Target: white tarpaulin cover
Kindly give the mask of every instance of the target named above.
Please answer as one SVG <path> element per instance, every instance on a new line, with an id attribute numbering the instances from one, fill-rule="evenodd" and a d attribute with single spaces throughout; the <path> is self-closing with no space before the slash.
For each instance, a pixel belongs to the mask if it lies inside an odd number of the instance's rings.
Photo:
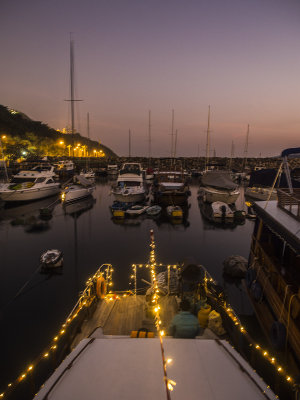
<path id="1" fill-rule="evenodd" d="M 113 400 L 161 400 L 166 400 L 166 391 L 163 378 L 162 356 L 159 339 L 135 339 L 120 337 L 112 339 L 104 338 L 96 339 L 88 345 L 89 339 L 84 339 L 64 361 L 49 379 L 34 400 L 46 399 L 51 400 L 94 400 L 98 399 Z M 274 394 L 243 359 L 238 355 L 226 341 L 218 342 L 214 340 L 196 339 L 180 339 L 164 338 L 165 357 L 174 359 L 167 369 L 168 377 L 177 383 L 170 395 L 173 400 L 222 400 L 227 399 L 234 400 L 275 399 Z"/>

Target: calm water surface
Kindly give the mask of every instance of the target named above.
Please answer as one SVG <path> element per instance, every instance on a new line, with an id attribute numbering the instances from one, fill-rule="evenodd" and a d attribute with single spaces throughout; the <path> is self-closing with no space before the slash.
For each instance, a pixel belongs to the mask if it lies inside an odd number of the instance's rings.
<path id="1" fill-rule="evenodd" d="M 86 281 L 102 263 L 112 263 L 115 270 L 113 277 L 115 289 L 128 289 L 132 263 L 144 263 L 148 261 L 149 249 L 149 232 L 151 228 L 155 233 L 157 262 L 172 264 L 183 261 L 187 257 L 192 257 L 199 263 L 203 264 L 211 274 L 225 289 L 231 302 L 239 314 L 251 315 L 252 311 L 244 294 L 239 286 L 225 281 L 222 275 L 222 262 L 228 256 L 238 254 L 248 258 L 253 222 L 246 220 L 245 224 L 225 229 L 211 225 L 201 215 L 197 200 L 198 182 L 192 182 L 190 186 L 192 194 L 189 200 L 190 206 L 183 224 L 172 224 L 166 219 L 155 220 L 144 217 L 135 220 L 113 221 L 109 208 L 113 200 L 110 191 L 111 182 L 104 179 L 97 182 L 93 200 L 89 199 L 63 208 L 60 203 L 55 206 L 52 219 L 41 224 L 39 218 L 39 209 L 53 203 L 54 197 L 33 203 L 6 209 L 0 211 L 0 256 L 1 268 L 0 291 L 1 346 L 0 365 L 1 372 L 0 388 L 17 377 L 31 361 L 47 347 L 77 300 L 78 294 L 83 288 Z M 47 276 L 40 273 L 38 267 L 40 254 L 50 248 L 58 248 L 64 252 L 64 265 L 62 275 Z M 243 203 L 242 195 L 238 202 Z"/>

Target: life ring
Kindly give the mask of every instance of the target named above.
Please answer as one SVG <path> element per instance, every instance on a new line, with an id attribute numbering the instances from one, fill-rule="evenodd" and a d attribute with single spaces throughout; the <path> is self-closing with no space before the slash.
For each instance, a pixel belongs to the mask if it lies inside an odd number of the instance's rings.
<path id="1" fill-rule="evenodd" d="M 250 288 L 252 284 L 252 283 L 256 278 L 256 271 L 252 268 L 248 268 L 246 274 L 246 284 L 248 288 Z"/>
<path id="2" fill-rule="evenodd" d="M 251 285 L 251 289 L 250 289 L 254 299 L 256 300 L 254 301 L 260 302 L 263 298 L 263 292 L 262 287 L 258 281 L 253 281 Z"/>
<path id="3" fill-rule="evenodd" d="M 101 276 L 97 279 L 96 288 L 96 293 L 98 298 L 100 299 L 104 299 L 105 296 L 107 291 L 107 288 L 105 279 Z"/>
<path id="4" fill-rule="evenodd" d="M 285 347 L 286 337 L 286 330 L 285 325 L 279 322 L 280 321 L 276 321 L 272 324 L 271 329 L 271 340 L 273 345 L 276 350 L 281 350 Z"/>

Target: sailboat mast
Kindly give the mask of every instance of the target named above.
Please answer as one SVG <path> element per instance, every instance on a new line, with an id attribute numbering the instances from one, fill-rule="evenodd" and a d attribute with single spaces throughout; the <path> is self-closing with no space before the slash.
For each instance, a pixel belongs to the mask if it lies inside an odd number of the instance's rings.
<path id="1" fill-rule="evenodd" d="M 174 142 L 173 144 L 174 140 L 174 109 L 172 109 L 172 117 L 171 134 L 171 162 L 173 165 L 173 152 Z"/>
<path id="2" fill-rule="evenodd" d="M 89 118 L 89 111 L 87 114 L 87 136 L 89 140 L 90 138 L 90 133 Z"/>
<path id="3" fill-rule="evenodd" d="M 231 169 L 232 165 L 232 160 L 234 156 L 234 143 L 232 140 L 231 148 L 231 152 L 229 164 L 229 169 Z"/>
<path id="4" fill-rule="evenodd" d="M 206 172 L 208 168 L 209 154 L 210 148 L 209 144 L 210 138 L 209 136 L 210 132 L 210 104 L 208 107 L 208 123 L 207 130 L 206 147 L 206 155 L 205 166 L 205 170 Z"/>
<path id="5" fill-rule="evenodd" d="M 131 156 L 131 131 L 129 128 L 129 159 Z"/>
<path id="6" fill-rule="evenodd" d="M 175 138 L 174 153 L 174 158 L 176 158 L 177 146 L 177 140 L 178 130 L 176 130 L 175 133 Z"/>
<path id="7" fill-rule="evenodd" d="M 246 139 L 244 151 L 244 156 L 243 169 L 245 169 L 247 161 L 248 150 L 249 134 L 249 126 L 250 128 L 249 123 L 247 127 Z"/>
<path id="8" fill-rule="evenodd" d="M 73 41 L 74 40 L 70 39 L 70 92 L 71 112 L 71 133 L 73 134 L 75 133 L 74 126 L 74 58 Z"/>
<path id="9" fill-rule="evenodd" d="M 149 117 L 148 134 L 148 151 L 149 163 L 150 165 L 151 151 L 151 110 L 149 110 Z"/>
<path id="10" fill-rule="evenodd" d="M 74 134 L 75 132 L 74 112 L 74 108 L 75 104 L 73 104 L 77 101 L 83 101 L 81 100 L 77 100 L 75 99 L 74 82 L 74 43 L 72 37 L 70 37 L 70 99 L 66 100 L 64 100 L 70 102 L 71 114 L 71 133 Z"/>

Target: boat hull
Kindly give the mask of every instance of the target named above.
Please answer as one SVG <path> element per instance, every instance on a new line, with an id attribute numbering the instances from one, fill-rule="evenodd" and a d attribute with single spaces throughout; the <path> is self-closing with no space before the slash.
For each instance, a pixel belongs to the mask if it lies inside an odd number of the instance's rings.
<path id="1" fill-rule="evenodd" d="M 88 187 L 86 188 L 78 188 L 63 192 L 64 196 L 63 197 L 63 202 L 66 203 L 72 202 L 75 201 L 82 199 L 91 195 L 94 190 L 94 187 Z"/>
<path id="2" fill-rule="evenodd" d="M 55 186 L 39 188 L 34 188 L 18 190 L 5 190 L 0 193 L 0 199 L 6 202 L 14 202 L 31 201 L 48 197 L 52 196 L 60 192 L 60 185 L 56 184 Z"/>
<path id="3" fill-rule="evenodd" d="M 128 193 L 130 194 L 122 193 L 115 193 L 113 190 L 112 194 L 113 194 L 116 201 L 128 203 L 136 203 L 141 202 L 145 200 L 145 193 Z"/>

